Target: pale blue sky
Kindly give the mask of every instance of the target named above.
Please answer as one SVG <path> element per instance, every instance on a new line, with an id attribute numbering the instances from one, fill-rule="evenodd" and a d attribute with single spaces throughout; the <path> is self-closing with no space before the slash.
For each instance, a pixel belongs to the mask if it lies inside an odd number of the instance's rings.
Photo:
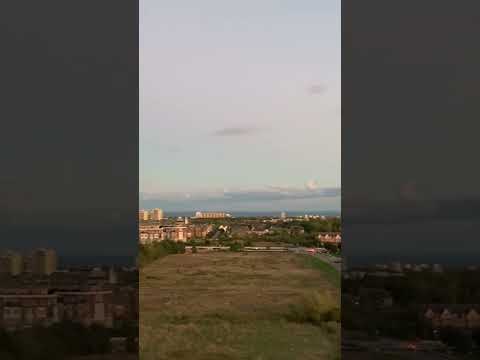
<path id="1" fill-rule="evenodd" d="M 340 94 L 340 20 L 340 2 L 332 0 L 245 0 L 241 1 L 213 0 L 140 0 L 140 184 L 141 198 L 154 199 L 167 210 L 195 210 L 199 207 L 247 210 L 298 209 L 331 210 L 340 208 L 340 131 L 341 127 Z"/>

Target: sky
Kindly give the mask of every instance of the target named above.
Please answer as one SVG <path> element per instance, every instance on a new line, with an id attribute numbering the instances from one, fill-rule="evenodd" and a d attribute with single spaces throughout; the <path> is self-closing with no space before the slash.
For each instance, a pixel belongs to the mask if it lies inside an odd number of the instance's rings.
<path id="1" fill-rule="evenodd" d="M 341 179 L 341 25 L 340 2 L 332 0 L 289 0 L 237 1 L 213 0 L 195 1 L 177 0 L 173 1 L 141 0 L 140 5 L 140 207 L 161 207 L 167 211 L 221 210 L 254 211 L 293 210 L 339 210 Z"/>
<path id="2" fill-rule="evenodd" d="M 0 131 L 0 142 L 5 150 L 0 153 L 0 250 L 11 249 L 27 252 L 38 247 L 54 248 L 61 256 L 127 256 L 132 259 L 138 252 L 138 225 L 137 220 L 138 194 L 138 75 L 138 20 L 136 2 L 108 0 L 96 3 L 82 2 L 67 4 L 63 2 L 44 2 L 32 3 L 27 13 L 19 2 L 2 3 L 2 14 L 8 14 L 1 23 L 0 42 L 4 50 L 0 72 L 4 94 L 9 100 L 1 106 L 2 117 L 10 119 L 9 126 Z M 108 16 L 108 28 L 104 23 Z"/>

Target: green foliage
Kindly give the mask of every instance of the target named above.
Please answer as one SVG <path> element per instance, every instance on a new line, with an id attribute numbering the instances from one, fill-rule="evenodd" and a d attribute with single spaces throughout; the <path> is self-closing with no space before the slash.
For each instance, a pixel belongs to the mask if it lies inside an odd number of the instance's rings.
<path id="1" fill-rule="evenodd" d="M 85 327 L 78 323 L 66 322 L 55 324 L 48 328 L 42 327 L 36 327 L 12 333 L 0 332 L 0 359 L 31 360 L 62 360 L 70 356 L 98 354 L 106 353 L 110 351 L 110 344 L 111 330 L 98 325 L 93 325 L 89 327 Z"/>
<path id="2" fill-rule="evenodd" d="M 337 254 L 339 251 L 339 247 L 335 244 L 327 243 L 323 245 L 325 249 L 326 249 L 330 252 L 334 254 Z"/>
<path id="3" fill-rule="evenodd" d="M 340 322 L 341 317 L 340 306 L 340 301 L 330 293 L 326 292 L 320 292 L 317 291 L 308 293 L 303 296 L 299 304 L 290 305 L 290 312 L 287 316 L 287 319 L 298 322 L 303 323 L 307 322 L 316 325 L 323 325 L 326 323 L 336 322 L 336 323 Z"/>
<path id="4" fill-rule="evenodd" d="M 139 250 L 138 258 L 137 262 L 139 267 L 141 268 L 158 259 L 165 256 L 170 254 L 185 253 L 185 247 L 184 243 L 165 240 L 164 241 L 152 243 L 150 244 L 140 245 Z"/>
<path id="5" fill-rule="evenodd" d="M 311 234 L 311 233 L 328 232 L 341 232 L 341 220 L 337 218 L 331 218 L 323 220 L 316 220 L 302 221 L 298 224 L 304 228 L 305 232 Z"/>
<path id="6" fill-rule="evenodd" d="M 240 251 L 242 248 L 242 244 L 238 242 L 233 242 L 230 246 L 230 251 Z"/>

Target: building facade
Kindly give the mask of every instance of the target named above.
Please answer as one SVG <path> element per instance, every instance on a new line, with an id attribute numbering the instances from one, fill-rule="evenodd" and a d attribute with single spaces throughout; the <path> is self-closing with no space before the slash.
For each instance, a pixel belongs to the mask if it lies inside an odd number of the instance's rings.
<path id="1" fill-rule="evenodd" d="M 8 331 L 20 330 L 31 327 L 35 325 L 48 326 L 66 320 L 77 322 L 87 326 L 95 323 L 111 328 L 113 321 L 112 291 L 102 290 L 54 291 L 48 288 L 27 289 L 21 288 L 16 289 L 3 290 L 0 294 L 0 327 Z"/>
<path id="2" fill-rule="evenodd" d="M 458 304 L 454 305 L 439 305 L 435 304 L 426 306 L 426 307 L 423 313 L 423 318 L 435 329 L 450 327 L 466 329 L 476 329 L 480 328 L 480 305 L 477 304 L 467 305 Z"/>
<path id="3" fill-rule="evenodd" d="M 159 221 L 163 219 L 164 218 L 164 214 L 162 209 L 155 208 L 157 209 L 153 209 L 150 214 L 150 220 L 157 221 Z"/>
<path id="4" fill-rule="evenodd" d="M 230 217 L 230 215 L 224 212 L 207 212 L 197 211 L 195 214 L 195 218 L 200 219 L 221 219 L 225 218 Z"/>
<path id="5" fill-rule="evenodd" d="M 55 250 L 49 249 L 37 249 L 25 256 L 19 253 L 11 251 L 8 251 L 0 255 L 0 273 L 8 274 L 12 276 L 18 276 L 24 273 L 31 273 L 41 275 L 50 275 L 57 271 L 58 258 Z"/>
<path id="6" fill-rule="evenodd" d="M 325 244 L 331 244 L 340 245 L 342 241 L 341 233 L 320 233 L 318 236 L 319 241 Z"/>
<path id="7" fill-rule="evenodd" d="M 22 255 L 16 252 L 8 251 L 0 255 L 0 273 L 8 274 L 12 276 L 17 276 L 23 273 L 24 266 L 23 263 L 23 259 Z"/>
<path id="8" fill-rule="evenodd" d="M 150 215 L 148 211 L 144 210 L 139 210 L 139 221 L 148 221 L 150 217 Z"/>
<path id="9" fill-rule="evenodd" d="M 160 241 L 167 240 L 185 242 L 191 239 L 201 239 L 206 238 L 209 233 L 213 230 L 213 226 L 209 224 L 197 224 L 185 225 L 180 225 L 168 226 L 154 225 L 140 226 L 139 231 L 139 242 L 143 244 L 147 244 Z"/>

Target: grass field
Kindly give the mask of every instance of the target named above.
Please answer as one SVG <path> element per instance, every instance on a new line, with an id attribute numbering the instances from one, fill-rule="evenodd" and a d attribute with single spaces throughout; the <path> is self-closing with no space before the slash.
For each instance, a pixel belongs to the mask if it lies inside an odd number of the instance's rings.
<path id="1" fill-rule="evenodd" d="M 68 360 L 138 360 L 139 358 L 137 355 L 133 354 L 121 354 L 114 353 L 114 354 L 102 355 L 80 356 L 71 358 Z"/>
<path id="2" fill-rule="evenodd" d="M 339 301 L 339 274 L 335 274 L 330 267 L 319 264 L 304 256 L 287 253 L 241 253 L 227 252 L 222 253 L 170 255 L 147 266 L 140 275 L 140 360 L 160 360 L 164 359 L 221 360 L 249 359 L 256 360 L 297 360 L 339 359 L 340 328 L 338 323 L 332 321 L 314 325 L 308 322 L 292 321 L 289 315 L 291 306 L 300 304 L 307 294 L 315 292 L 331 294 L 335 302 Z"/>

